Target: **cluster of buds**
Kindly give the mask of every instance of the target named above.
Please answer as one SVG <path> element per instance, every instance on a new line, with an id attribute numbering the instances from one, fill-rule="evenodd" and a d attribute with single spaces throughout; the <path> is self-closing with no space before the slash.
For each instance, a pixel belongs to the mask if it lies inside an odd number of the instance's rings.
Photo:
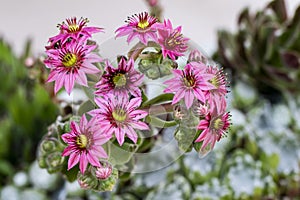
<path id="1" fill-rule="evenodd" d="M 71 18 L 58 25 L 59 34 L 49 39 L 49 44 L 46 48 L 47 57 L 44 62 L 46 66 L 50 71 L 47 82 L 54 82 L 54 94 L 58 93 L 63 86 L 69 95 L 75 87 L 82 86 L 93 91 L 94 96 L 88 100 L 92 105 L 80 115 L 78 121 L 68 120 L 69 128 L 59 135 L 60 140 L 58 140 L 63 147 L 59 152 L 67 161 L 66 172 L 75 170 L 77 174 L 77 179 L 81 187 L 100 191 L 111 190 L 118 174 L 116 168 L 120 163 L 125 164 L 133 160 L 121 157 L 116 148 L 134 151 L 126 155 L 131 156 L 135 152 L 142 151 L 147 140 L 142 137 L 145 133 L 156 127 L 163 127 L 178 126 L 175 136 L 180 147 L 183 138 L 189 134 L 187 130 L 193 130 L 194 135 L 189 135 L 190 141 L 184 146 L 194 146 L 201 145 L 200 151 L 209 147 L 211 150 L 227 131 L 229 126 L 229 115 L 226 111 L 226 76 L 221 69 L 214 65 L 208 64 L 208 59 L 197 50 L 189 47 L 189 39 L 183 35 L 181 26 L 174 28 L 170 20 L 160 21 L 147 13 L 147 11 L 130 17 L 126 20 L 126 24 L 116 30 L 116 38 L 126 36 L 128 44 L 137 39 L 137 44 L 125 55 L 118 57 L 118 63 L 115 67 L 112 61 L 100 57 L 96 50 L 98 49 L 96 42 L 91 41 L 92 34 L 104 31 L 100 28 L 87 26 L 88 20 Z M 162 93 L 152 99 L 148 99 L 146 79 L 156 80 L 165 87 Z M 167 121 L 159 117 L 168 114 L 172 119 Z M 164 108 L 163 112 L 156 108 Z M 182 59 L 186 62 L 182 65 Z M 135 148 L 126 148 L 132 146 Z"/>

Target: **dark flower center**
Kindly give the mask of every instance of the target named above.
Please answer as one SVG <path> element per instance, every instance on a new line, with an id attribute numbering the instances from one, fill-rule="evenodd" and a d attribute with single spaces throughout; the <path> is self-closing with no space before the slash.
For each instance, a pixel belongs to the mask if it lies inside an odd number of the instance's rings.
<path id="1" fill-rule="evenodd" d="M 77 59 L 78 59 L 76 54 L 72 53 L 68 53 L 64 55 L 62 60 L 62 64 L 66 67 L 72 67 L 77 63 Z"/>
<path id="2" fill-rule="evenodd" d="M 166 42 L 166 46 L 171 49 L 181 44 L 182 44 L 182 34 L 180 32 L 176 31 L 174 32 L 170 35 L 171 36 L 167 38 Z"/>
<path id="3" fill-rule="evenodd" d="M 186 75 L 183 79 L 183 81 L 184 85 L 188 87 L 192 87 L 195 86 L 195 77 L 191 75 Z"/>
<path id="4" fill-rule="evenodd" d="M 88 139 L 86 135 L 82 134 L 80 134 L 76 139 L 76 144 L 77 144 L 79 148 L 83 149 L 87 147 L 88 143 Z"/>

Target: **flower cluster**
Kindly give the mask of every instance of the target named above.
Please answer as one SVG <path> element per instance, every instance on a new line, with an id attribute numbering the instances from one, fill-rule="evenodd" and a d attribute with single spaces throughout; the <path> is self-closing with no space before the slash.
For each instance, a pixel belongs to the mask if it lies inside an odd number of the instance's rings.
<path id="1" fill-rule="evenodd" d="M 165 20 L 161 23 L 154 17 L 145 12 L 128 17 L 126 24 L 116 30 L 116 37 L 127 36 L 128 43 L 138 38 L 137 44 L 129 51 L 128 55 L 118 56 L 116 67 L 113 61 L 100 57 L 97 51 L 98 47 L 92 39 L 94 33 L 103 32 L 102 28 L 87 26 L 88 20 L 71 18 L 58 25 L 59 34 L 49 39 L 49 44 L 46 48 L 47 57 L 44 62 L 49 71 L 48 82 L 54 82 L 54 94 L 58 93 L 63 86 L 69 95 L 77 85 L 82 85 L 85 92 L 87 87 L 95 95 L 88 100 L 91 105 L 79 116 L 80 120 L 69 120 L 69 129 L 60 135 L 65 147 L 61 153 L 63 157 L 68 157 L 68 170 L 79 164 L 78 182 L 84 188 L 98 188 L 103 186 L 103 181 L 114 180 L 106 178 L 112 176 L 114 167 L 118 164 L 119 154 L 116 148 L 128 151 L 132 148 L 132 152 L 125 155 L 129 155 L 128 161 L 134 152 L 144 152 L 146 147 L 149 152 L 152 146 L 141 136 L 156 127 L 179 126 L 179 131 L 184 122 L 185 115 L 178 106 L 183 108 L 194 115 L 198 124 L 196 127 L 188 127 L 196 130 L 199 134 L 187 145 L 192 146 L 197 143 L 202 144 L 201 151 L 208 147 L 212 149 L 217 141 L 225 134 L 229 126 L 229 115 L 226 111 L 226 105 L 225 96 L 227 92 L 226 85 L 226 76 L 221 68 L 207 63 L 208 59 L 197 50 L 191 48 L 188 43 L 189 39 L 183 35 L 181 26 L 174 28 L 170 20 Z M 146 84 L 146 79 L 158 79 L 164 76 L 164 80 L 159 83 L 165 87 L 162 93 L 149 100 L 146 93 L 152 88 Z M 166 121 L 159 117 L 163 114 L 170 114 L 175 111 L 172 121 Z M 178 58 L 188 56 L 186 64 L 179 63 Z M 159 108 L 164 108 L 162 113 Z M 106 188 L 111 188 L 109 183 Z M 179 138 L 178 143 L 182 142 Z M 105 163 L 104 167 L 101 163 Z"/>

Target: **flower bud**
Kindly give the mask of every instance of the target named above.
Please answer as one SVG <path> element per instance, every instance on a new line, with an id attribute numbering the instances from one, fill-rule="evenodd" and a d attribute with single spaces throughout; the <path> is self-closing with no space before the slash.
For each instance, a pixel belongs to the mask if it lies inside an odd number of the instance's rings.
<path id="1" fill-rule="evenodd" d="M 108 162 L 104 162 L 106 163 L 102 164 L 102 167 L 97 167 L 95 173 L 97 178 L 101 180 L 104 180 L 108 178 L 108 176 L 109 178 L 112 172 L 112 167 Z"/>
<path id="2" fill-rule="evenodd" d="M 189 55 L 188 58 L 188 62 L 194 62 L 192 61 L 197 62 L 205 63 L 207 62 L 207 58 L 199 51 L 196 49 L 194 50 L 192 50 Z"/>

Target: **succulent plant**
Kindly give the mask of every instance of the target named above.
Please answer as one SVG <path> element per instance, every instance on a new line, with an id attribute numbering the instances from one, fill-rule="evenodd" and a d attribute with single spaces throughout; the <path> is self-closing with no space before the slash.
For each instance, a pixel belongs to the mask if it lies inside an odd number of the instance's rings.
<path id="1" fill-rule="evenodd" d="M 232 69 L 233 81 L 237 79 L 243 79 L 258 89 L 259 93 L 272 101 L 276 100 L 274 97 L 284 93 L 281 92 L 299 93 L 300 77 L 300 6 L 296 9 L 293 17 L 288 16 L 284 0 L 273 0 L 263 9 L 253 14 L 249 13 L 249 8 L 245 8 L 239 15 L 238 20 L 238 29 L 236 33 L 232 33 L 226 30 L 220 30 L 218 33 L 218 49 L 214 57 L 223 67 Z"/>

